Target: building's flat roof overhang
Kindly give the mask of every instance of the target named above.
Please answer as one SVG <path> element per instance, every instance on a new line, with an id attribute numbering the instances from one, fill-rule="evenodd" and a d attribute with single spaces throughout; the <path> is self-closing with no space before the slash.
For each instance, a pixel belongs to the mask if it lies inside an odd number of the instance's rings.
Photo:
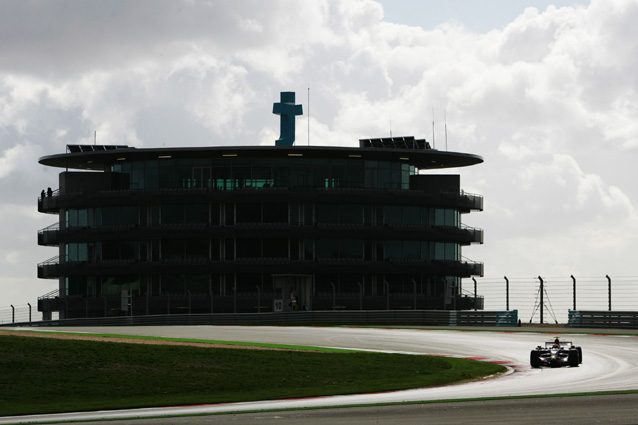
<path id="1" fill-rule="evenodd" d="M 48 166 L 73 169 L 102 170 L 113 164 L 128 161 L 143 161 L 157 159 L 219 159 L 231 161 L 238 158 L 263 159 L 277 159 L 286 158 L 293 161 L 297 158 L 324 159 L 374 160 L 400 162 L 412 165 L 420 169 L 437 169 L 469 166 L 484 162 L 481 156 L 472 154 L 431 149 L 408 149 L 308 146 L 217 146 L 215 147 L 128 148 L 120 148 L 113 150 L 85 152 L 76 152 L 44 156 L 39 159 L 39 163 Z"/>

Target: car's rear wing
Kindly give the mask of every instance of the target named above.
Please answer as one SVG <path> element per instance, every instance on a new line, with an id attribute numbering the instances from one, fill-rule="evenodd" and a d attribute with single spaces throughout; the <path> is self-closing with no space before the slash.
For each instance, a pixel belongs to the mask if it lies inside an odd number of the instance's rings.
<path id="1" fill-rule="evenodd" d="M 562 348 L 568 348 L 574 345 L 571 341 L 560 341 L 560 342 L 559 346 Z M 551 348 L 555 346 L 557 344 L 553 341 L 548 341 L 546 342 L 545 343 L 545 348 Z"/>

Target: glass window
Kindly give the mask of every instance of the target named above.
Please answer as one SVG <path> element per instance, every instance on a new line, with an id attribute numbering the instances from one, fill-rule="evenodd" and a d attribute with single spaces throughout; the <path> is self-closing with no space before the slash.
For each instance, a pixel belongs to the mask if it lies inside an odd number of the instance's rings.
<path id="1" fill-rule="evenodd" d="M 66 259 L 68 261 L 88 261 L 88 251 L 89 251 L 87 243 L 69 243 L 65 245 Z"/>
<path id="2" fill-rule="evenodd" d="M 402 210 L 400 206 L 384 206 L 383 211 L 383 223 L 391 225 L 400 225 L 402 222 Z"/>
<path id="3" fill-rule="evenodd" d="M 317 223 L 322 224 L 337 224 L 339 221 L 338 213 L 338 209 L 336 205 L 328 204 L 317 204 L 315 208 L 316 217 Z"/>
<path id="4" fill-rule="evenodd" d="M 183 205 L 179 204 L 167 204 L 161 206 L 161 224 L 184 224 L 184 209 Z"/>
<path id="5" fill-rule="evenodd" d="M 205 260 L 209 258 L 209 243 L 208 239 L 191 239 L 184 241 L 185 249 L 185 257 L 189 259 L 201 259 Z"/>
<path id="6" fill-rule="evenodd" d="M 340 258 L 346 258 L 363 259 L 363 241 L 359 240 L 350 239 L 341 240 L 341 247 Z"/>
<path id="7" fill-rule="evenodd" d="M 257 258 L 262 256 L 261 251 L 261 239 L 238 238 L 236 241 L 236 254 L 237 258 Z"/>
<path id="8" fill-rule="evenodd" d="M 257 203 L 236 203 L 236 219 L 237 223 L 261 223 L 261 204 Z"/>
<path id="9" fill-rule="evenodd" d="M 185 222 L 188 224 L 208 224 L 209 214 L 208 204 L 204 203 L 199 203 L 197 204 L 184 205 L 185 217 Z"/>
<path id="10" fill-rule="evenodd" d="M 320 239 L 315 241 L 315 252 L 316 258 L 322 259 L 337 258 L 339 257 L 339 246 L 338 241 L 325 239 Z"/>
<path id="11" fill-rule="evenodd" d="M 421 225 L 421 212 L 419 207 L 410 206 L 406 206 L 402 208 L 402 223 L 405 225 Z"/>
<path id="12" fill-rule="evenodd" d="M 385 241 L 383 244 L 383 252 L 385 260 L 390 259 L 402 258 L 402 241 Z"/>
<path id="13" fill-rule="evenodd" d="M 268 223 L 288 223 L 288 203 L 267 203 L 263 205 L 263 222 Z"/>
<path id="14" fill-rule="evenodd" d="M 363 224 L 363 205 L 342 205 L 339 207 L 340 223 L 345 224 Z"/>
<path id="15" fill-rule="evenodd" d="M 288 245 L 288 239 L 276 238 L 278 239 L 263 239 L 263 257 L 278 258 L 289 258 Z"/>
<path id="16" fill-rule="evenodd" d="M 404 241 L 402 246 L 403 250 L 403 257 L 405 258 L 416 259 L 421 258 L 420 247 L 420 241 Z"/>
<path id="17" fill-rule="evenodd" d="M 133 225 L 138 224 L 138 207 L 103 207 L 96 210 L 98 217 L 98 223 L 105 226 L 112 225 Z"/>
<path id="18" fill-rule="evenodd" d="M 434 210 L 434 225 L 445 225 L 445 214 L 444 209 L 440 209 L 438 208 Z"/>

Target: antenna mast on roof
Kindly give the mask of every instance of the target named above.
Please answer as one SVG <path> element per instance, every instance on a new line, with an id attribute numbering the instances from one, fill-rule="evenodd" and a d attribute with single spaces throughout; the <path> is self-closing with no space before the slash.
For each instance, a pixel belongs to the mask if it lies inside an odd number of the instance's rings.
<path id="1" fill-rule="evenodd" d="M 308 83 L 307 94 L 307 106 L 308 110 L 307 115 L 307 138 L 308 146 L 310 146 L 310 88 Z"/>
<path id="2" fill-rule="evenodd" d="M 432 146 L 434 150 L 435 148 L 435 129 L 434 114 L 434 110 L 432 107 Z"/>
<path id="3" fill-rule="evenodd" d="M 444 110 L 444 114 L 445 130 L 445 148 L 447 152 L 448 150 L 448 146 L 447 129 L 447 125 L 446 110 Z"/>

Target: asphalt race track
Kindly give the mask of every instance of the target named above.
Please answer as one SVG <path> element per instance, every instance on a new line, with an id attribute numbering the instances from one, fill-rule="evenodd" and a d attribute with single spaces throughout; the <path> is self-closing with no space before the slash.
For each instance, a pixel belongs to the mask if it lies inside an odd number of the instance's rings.
<path id="1" fill-rule="evenodd" d="M 213 405 L 120 411 L 36 416 L 30 417 L 33 421 L 110 419 L 170 415 L 252 411 L 268 409 L 295 409 L 311 407 L 331 407 L 365 404 L 545 394 L 553 394 L 638 389 L 638 337 L 613 335 L 578 335 L 560 334 L 561 340 L 570 340 L 583 347 L 583 363 L 579 368 L 531 369 L 529 365 L 529 352 L 533 347 L 551 339 L 554 335 L 520 332 L 468 332 L 444 330 L 409 330 L 364 328 L 185 326 L 164 327 L 124 327 L 58 328 L 63 331 L 129 334 L 172 337 L 298 344 L 412 353 L 446 355 L 496 362 L 510 366 L 510 373 L 497 378 L 438 388 L 420 389 L 383 393 Z M 614 423 L 638 423 L 638 404 L 633 396 L 631 406 L 635 406 L 635 421 Z M 1 417 L 0 424 L 16 422 Z M 587 409 L 587 403 L 583 403 L 582 408 Z"/>

